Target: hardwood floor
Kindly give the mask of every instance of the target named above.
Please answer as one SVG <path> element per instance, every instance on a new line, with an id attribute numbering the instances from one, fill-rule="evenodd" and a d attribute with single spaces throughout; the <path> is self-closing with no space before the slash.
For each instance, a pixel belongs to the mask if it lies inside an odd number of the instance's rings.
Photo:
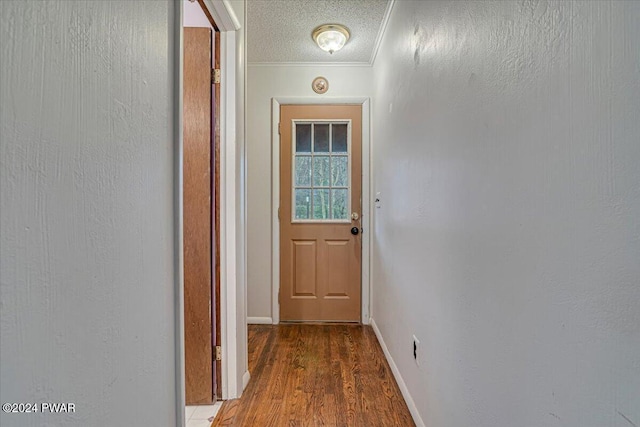
<path id="1" fill-rule="evenodd" d="M 252 379 L 240 399 L 225 402 L 213 423 L 212 427 L 227 426 L 267 427 L 327 426 L 334 427 L 414 426 L 411 416 L 371 327 L 358 325 L 329 325 L 286 324 L 282 325 L 249 325 L 249 368 Z"/>

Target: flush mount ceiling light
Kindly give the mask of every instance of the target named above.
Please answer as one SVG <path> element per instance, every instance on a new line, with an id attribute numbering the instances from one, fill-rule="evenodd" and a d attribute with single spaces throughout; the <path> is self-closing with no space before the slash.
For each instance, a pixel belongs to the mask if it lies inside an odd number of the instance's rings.
<path id="1" fill-rule="evenodd" d="M 342 25 L 338 24 L 324 24 L 314 29 L 312 33 L 313 39 L 321 49 L 332 54 L 342 48 L 348 40 L 350 36 L 348 29 Z"/>

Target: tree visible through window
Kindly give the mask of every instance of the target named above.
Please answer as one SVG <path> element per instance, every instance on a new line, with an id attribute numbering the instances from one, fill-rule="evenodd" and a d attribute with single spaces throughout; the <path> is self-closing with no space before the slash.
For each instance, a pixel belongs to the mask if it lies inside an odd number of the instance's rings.
<path id="1" fill-rule="evenodd" d="M 348 141 L 348 124 L 343 122 L 333 122 L 329 123 L 296 123 L 295 130 L 294 174 L 293 180 L 294 188 L 294 220 L 345 220 L 349 218 L 349 164 Z"/>

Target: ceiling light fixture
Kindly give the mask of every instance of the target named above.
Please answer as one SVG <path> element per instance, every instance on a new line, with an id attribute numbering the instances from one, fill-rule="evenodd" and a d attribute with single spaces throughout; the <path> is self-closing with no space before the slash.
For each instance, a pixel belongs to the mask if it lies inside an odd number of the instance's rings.
<path id="1" fill-rule="evenodd" d="M 313 39 L 321 49 L 332 54 L 336 51 L 340 50 L 346 43 L 350 36 L 348 29 L 342 25 L 338 24 L 324 24 L 314 29 L 312 33 Z"/>

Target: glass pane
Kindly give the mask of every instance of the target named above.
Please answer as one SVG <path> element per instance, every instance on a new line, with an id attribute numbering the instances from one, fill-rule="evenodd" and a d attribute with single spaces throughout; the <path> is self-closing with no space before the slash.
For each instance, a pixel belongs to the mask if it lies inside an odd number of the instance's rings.
<path id="1" fill-rule="evenodd" d="M 310 156 L 296 156 L 295 161 L 295 185 L 307 187 L 311 186 L 311 167 L 312 165 Z"/>
<path id="2" fill-rule="evenodd" d="M 347 124 L 332 124 L 332 152 L 337 153 L 347 153 Z"/>
<path id="3" fill-rule="evenodd" d="M 314 152 L 329 152 L 329 124 L 314 124 Z"/>
<path id="4" fill-rule="evenodd" d="M 348 186 L 348 156 L 340 156 L 338 157 L 332 157 L 331 161 L 332 177 L 332 186 Z"/>
<path id="5" fill-rule="evenodd" d="M 344 189 L 335 189 L 331 191 L 332 195 L 332 219 L 348 219 L 348 199 L 347 201 L 348 194 L 348 190 Z"/>
<path id="6" fill-rule="evenodd" d="M 329 161 L 329 156 L 318 156 L 313 158 L 313 187 L 324 186 L 330 186 Z"/>
<path id="7" fill-rule="evenodd" d="M 329 219 L 329 189 L 313 189 L 313 219 Z"/>
<path id="8" fill-rule="evenodd" d="M 310 198 L 311 194 L 311 190 L 307 189 L 295 189 L 295 219 L 309 219 L 311 211 L 311 200 Z"/>
<path id="9" fill-rule="evenodd" d="M 296 124 L 296 152 L 311 152 L 311 124 Z"/>

